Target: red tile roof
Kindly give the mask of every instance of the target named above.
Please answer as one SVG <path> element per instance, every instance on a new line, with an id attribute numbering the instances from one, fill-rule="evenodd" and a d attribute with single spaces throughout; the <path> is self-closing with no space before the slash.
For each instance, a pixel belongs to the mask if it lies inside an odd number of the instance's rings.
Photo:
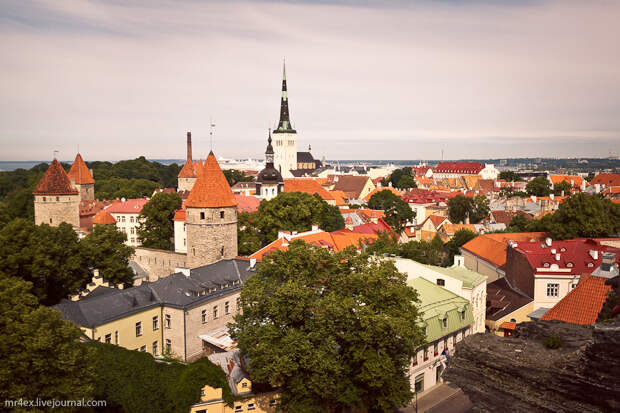
<path id="1" fill-rule="evenodd" d="M 367 176 L 345 175 L 338 175 L 333 178 L 334 185 L 333 190 L 342 191 L 351 199 L 358 199 L 367 183 L 371 179 Z"/>
<path id="2" fill-rule="evenodd" d="M 511 330 L 515 330 L 516 326 L 516 323 L 510 322 L 503 322 L 499 327 L 500 329 Z"/>
<path id="3" fill-rule="evenodd" d="M 77 195 L 78 191 L 71 184 L 70 180 L 61 164 L 55 159 L 54 159 L 41 179 L 33 192 L 36 195 Z"/>
<path id="4" fill-rule="evenodd" d="M 69 180 L 73 179 L 75 184 L 77 185 L 94 184 L 94 180 L 88 168 L 80 154 L 78 153 L 68 173 Z"/>
<path id="5" fill-rule="evenodd" d="M 118 201 L 113 204 L 106 209 L 110 213 L 121 213 L 140 214 L 143 207 L 149 200 L 146 198 L 139 198 L 135 199 L 128 199 L 124 201 Z"/>
<path id="6" fill-rule="evenodd" d="M 573 186 L 576 187 L 580 187 L 584 180 L 581 176 L 562 175 L 550 174 L 549 177 L 551 181 L 554 185 L 559 183 L 562 182 L 567 182 Z"/>
<path id="7" fill-rule="evenodd" d="M 261 200 L 254 196 L 247 196 L 240 194 L 234 194 L 235 198 L 237 201 L 237 210 L 240 212 L 253 212 L 257 211 L 260 204 Z"/>
<path id="8" fill-rule="evenodd" d="M 447 217 L 436 215 L 430 215 L 422 222 L 421 226 L 423 226 L 426 222 L 426 221 L 430 220 L 435 228 L 437 228 L 445 221 L 450 222 Z"/>
<path id="9" fill-rule="evenodd" d="M 481 163 L 475 162 L 440 162 L 435 168 L 434 173 L 447 173 L 470 174 L 478 174 L 485 167 Z"/>
<path id="10" fill-rule="evenodd" d="M 588 325 L 594 323 L 607 297 L 607 293 L 612 290 L 611 286 L 605 284 L 606 278 L 583 274 L 577 286 L 562 299 L 541 318 L 541 320 L 558 320 L 575 324 Z"/>
<path id="11" fill-rule="evenodd" d="M 620 186 L 620 174 L 612 174 L 606 173 L 604 174 L 600 174 L 594 177 L 590 183 L 592 186 L 592 184 L 596 184 L 610 186 Z"/>
<path id="12" fill-rule="evenodd" d="M 507 244 L 509 241 L 522 242 L 530 241 L 532 239 L 536 241 L 543 241 L 548 234 L 541 232 L 531 232 L 529 233 L 508 233 L 482 234 L 468 242 L 461 247 L 463 250 L 475 255 L 492 264 L 496 265 L 498 268 L 502 268 L 506 263 L 506 254 Z"/>
<path id="13" fill-rule="evenodd" d="M 534 219 L 531 215 L 523 211 L 516 211 L 496 210 L 492 210 L 491 213 L 496 223 L 502 223 L 508 226 L 514 217 L 518 215 L 522 215 L 528 221 Z"/>
<path id="14" fill-rule="evenodd" d="M 237 202 L 227 181 L 212 151 L 207 158 L 202 168 L 198 168 L 198 178 L 195 183 L 186 202 L 186 207 L 212 208 L 237 206 Z"/>
<path id="15" fill-rule="evenodd" d="M 184 209 L 180 209 L 176 211 L 175 210 L 175 214 L 173 218 L 173 221 L 185 221 L 186 219 L 186 210 Z"/>
<path id="16" fill-rule="evenodd" d="M 108 211 L 104 210 L 100 210 L 94 217 L 92 221 L 93 224 L 103 224 L 101 225 L 114 224 L 114 226 L 117 222 L 115 219 Z"/>
<path id="17" fill-rule="evenodd" d="M 183 167 L 180 171 L 178 175 L 178 178 L 196 178 L 196 170 L 195 165 L 192 161 L 192 160 L 188 158 L 185 163 Z"/>
<path id="18" fill-rule="evenodd" d="M 316 180 L 309 178 L 297 178 L 295 179 L 284 179 L 284 192 L 298 192 L 307 193 L 311 195 L 316 194 L 326 201 L 331 200 L 335 201 L 336 200 L 335 196 L 321 186 Z"/>
<path id="19" fill-rule="evenodd" d="M 400 198 L 402 194 L 399 191 L 392 187 L 384 187 L 380 188 L 377 188 L 370 192 L 364 199 L 364 201 L 368 202 L 373 195 L 377 193 L 385 190 L 389 191 L 393 193 L 398 197 Z"/>

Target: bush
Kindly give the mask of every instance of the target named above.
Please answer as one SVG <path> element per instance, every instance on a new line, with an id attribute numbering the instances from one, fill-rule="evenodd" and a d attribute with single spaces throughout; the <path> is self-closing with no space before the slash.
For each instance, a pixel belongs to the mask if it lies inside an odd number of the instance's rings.
<path id="1" fill-rule="evenodd" d="M 550 335 L 550 336 L 542 338 L 542 344 L 547 348 L 552 349 L 556 349 L 562 346 L 562 340 L 560 336 L 554 332 Z"/>

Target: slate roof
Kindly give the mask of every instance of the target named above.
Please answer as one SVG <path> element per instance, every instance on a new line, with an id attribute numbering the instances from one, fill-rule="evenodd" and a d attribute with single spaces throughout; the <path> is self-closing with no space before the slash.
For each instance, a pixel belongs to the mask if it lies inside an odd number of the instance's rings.
<path id="1" fill-rule="evenodd" d="M 94 180 L 88 168 L 80 154 L 78 153 L 68 173 L 69 180 L 73 179 L 75 184 L 77 185 L 94 184 Z"/>
<path id="2" fill-rule="evenodd" d="M 221 261 L 208 265 L 191 269 L 189 278 L 182 273 L 176 273 L 160 279 L 154 282 L 144 282 L 140 285 L 122 290 L 103 287 L 96 288 L 92 293 L 78 301 L 63 300 L 54 307 L 60 311 L 64 319 L 71 321 L 83 327 L 92 328 L 120 318 L 158 306 L 164 306 L 180 308 L 189 308 L 228 294 L 233 291 L 239 290 L 247 278 L 255 273 L 257 267 L 251 268 L 248 260 L 235 259 Z"/>
<path id="3" fill-rule="evenodd" d="M 297 152 L 297 162 L 306 163 L 311 163 L 315 161 L 311 153 L 309 152 Z"/>
<path id="4" fill-rule="evenodd" d="M 507 315 L 519 309 L 533 301 L 533 299 L 513 289 L 505 278 L 500 278 L 488 284 L 487 285 L 486 319 L 494 321 L 498 320 Z"/>
<path id="5" fill-rule="evenodd" d="M 213 153 L 211 151 L 203 166 L 198 171 L 198 178 L 195 183 L 186 202 L 186 207 L 212 208 L 237 206 L 237 202 L 227 181 Z"/>
<path id="6" fill-rule="evenodd" d="M 61 164 L 55 159 L 54 159 L 46 171 L 33 192 L 36 195 L 77 195 L 78 191 L 71 184 L 70 180 Z"/>
<path id="7" fill-rule="evenodd" d="M 607 297 L 607 293 L 613 290 L 610 286 L 605 284 L 606 278 L 584 274 L 580 279 L 578 285 L 563 298 L 542 317 L 541 320 L 557 320 L 575 324 L 586 325 L 593 324 L 598 316 Z"/>

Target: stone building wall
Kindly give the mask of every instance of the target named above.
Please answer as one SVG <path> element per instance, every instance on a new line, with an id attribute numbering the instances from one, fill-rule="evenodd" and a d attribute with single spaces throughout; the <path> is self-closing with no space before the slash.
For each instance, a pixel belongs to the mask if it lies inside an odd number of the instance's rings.
<path id="1" fill-rule="evenodd" d="M 197 178 L 178 178 L 178 191 L 191 191 Z"/>
<path id="2" fill-rule="evenodd" d="M 170 340 L 171 348 L 171 352 L 176 356 L 184 360 L 186 359 L 184 334 L 187 329 L 185 323 L 184 310 L 165 306 L 163 309 L 163 314 L 161 322 L 163 330 L 163 336 L 162 351 L 166 351 L 166 346 L 167 340 Z M 169 328 L 165 317 L 170 316 L 170 326 Z"/>
<path id="3" fill-rule="evenodd" d="M 187 255 L 188 266 L 192 268 L 213 263 L 223 259 L 231 259 L 236 257 L 238 253 L 237 244 L 237 211 L 236 207 L 217 208 L 191 208 L 187 207 L 186 213 Z"/>
<path id="4" fill-rule="evenodd" d="M 75 186 L 79 193 L 80 198 L 81 202 L 83 200 L 93 200 L 94 198 L 94 184 L 89 184 L 77 185 L 77 184 L 73 186 Z"/>
<path id="5" fill-rule="evenodd" d="M 54 226 L 58 226 L 62 221 L 70 224 L 74 227 L 79 228 L 80 224 L 79 213 L 79 195 L 36 195 L 34 200 L 35 220 L 35 225 L 48 224 Z"/>
<path id="6" fill-rule="evenodd" d="M 179 253 L 175 252 L 141 247 L 135 248 L 135 253 L 133 259 L 136 262 L 148 273 L 148 281 L 154 281 L 158 279 L 174 273 L 175 268 L 188 266 L 186 254 Z"/>

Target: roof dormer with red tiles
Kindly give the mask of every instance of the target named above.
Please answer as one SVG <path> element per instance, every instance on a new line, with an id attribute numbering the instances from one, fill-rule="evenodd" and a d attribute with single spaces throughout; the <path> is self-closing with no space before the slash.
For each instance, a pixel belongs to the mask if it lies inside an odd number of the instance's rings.
<path id="1" fill-rule="evenodd" d="M 62 221 L 71 224 L 74 228 L 79 228 L 79 204 L 80 200 L 78 190 L 73 187 L 70 180 L 61 164 L 55 159 L 54 159 L 41 179 L 33 192 L 34 198 L 35 220 L 36 225 L 46 224 L 54 226 L 58 226 Z"/>
<path id="2" fill-rule="evenodd" d="M 198 170 L 198 177 L 185 203 L 186 213 L 187 255 L 190 268 L 213 263 L 223 259 L 230 259 L 237 256 L 237 201 L 212 151 L 202 166 Z"/>

